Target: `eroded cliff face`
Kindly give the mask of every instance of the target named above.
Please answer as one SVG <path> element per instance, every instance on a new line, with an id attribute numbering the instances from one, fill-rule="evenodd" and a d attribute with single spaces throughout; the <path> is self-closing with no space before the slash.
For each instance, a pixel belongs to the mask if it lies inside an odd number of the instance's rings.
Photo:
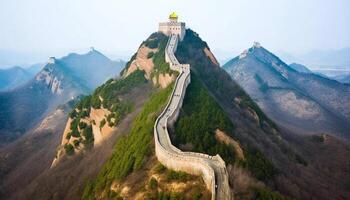
<path id="1" fill-rule="evenodd" d="M 63 93 L 63 90 L 61 80 L 63 77 L 64 76 L 59 77 L 58 75 L 55 75 L 54 65 L 50 64 L 52 65 L 45 66 L 47 67 L 41 71 L 35 76 L 35 80 L 39 82 L 42 82 L 47 85 L 48 89 L 49 87 L 51 91 L 53 94 L 59 94 L 59 95 Z"/>
<path id="2" fill-rule="evenodd" d="M 175 75 L 171 74 L 172 75 L 168 74 L 159 74 L 158 77 L 153 77 L 152 81 L 154 85 L 158 85 L 162 88 L 164 89 L 165 88 L 169 85 L 176 79 Z"/>
<path id="3" fill-rule="evenodd" d="M 210 60 L 213 64 L 219 67 L 220 66 L 217 60 L 211 51 L 210 51 L 206 46 L 203 50 L 205 54 Z"/>
<path id="4" fill-rule="evenodd" d="M 109 116 L 111 112 L 108 110 L 103 108 L 99 109 L 94 109 L 92 108 L 90 112 L 90 123 L 92 126 L 92 128 L 94 136 L 94 146 L 99 145 L 103 142 L 102 141 L 109 137 L 112 132 L 112 131 L 117 129 L 117 127 L 110 126 L 109 123 L 105 123 L 103 126 L 103 121 L 107 121 L 108 114 Z M 114 117 L 111 121 L 112 123 L 115 121 Z"/>
<path id="5" fill-rule="evenodd" d="M 97 109 L 91 108 L 90 112 L 88 117 L 81 119 L 80 122 L 92 127 L 92 132 L 94 140 L 93 141 L 93 146 L 96 147 L 102 143 L 105 139 L 109 138 L 111 133 L 115 130 L 117 130 L 117 127 L 111 126 L 107 123 L 107 117 L 112 113 L 108 110 L 103 108 Z M 65 128 L 60 146 L 58 148 L 56 157 L 54 159 L 51 167 L 55 167 L 66 154 L 66 149 L 69 144 L 74 148 L 74 153 L 79 153 L 85 149 L 83 142 L 87 140 L 86 136 L 82 136 L 83 138 L 76 137 L 72 136 L 72 125 L 73 119 L 69 117 Z M 82 134 L 83 129 L 79 127 L 78 128 L 79 133 Z"/>
<path id="6" fill-rule="evenodd" d="M 231 145 L 233 148 L 235 152 L 235 154 L 240 160 L 244 160 L 244 152 L 240 145 L 238 141 L 235 140 L 227 134 L 219 129 L 216 129 L 215 133 L 215 137 L 218 141 L 222 142 L 227 145 Z"/>
<path id="7" fill-rule="evenodd" d="M 155 59 L 159 60 L 160 55 L 156 55 L 164 51 L 165 45 L 164 40 L 160 41 L 158 47 L 156 48 L 150 43 L 155 42 L 156 38 L 152 38 L 152 34 L 149 39 L 141 45 L 137 52 L 129 62 L 127 65 L 126 69 L 123 74 L 123 77 L 126 77 L 132 73 L 136 70 L 141 70 L 145 71 L 145 78 L 153 82 L 154 86 L 158 86 L 162 88 L 165 88 L 171 84 L 175 80 L 176 76 L 173 72 L 169 71 L 163 71 L 161 64 L 157 61 Z"/>
<path id="8" fill-rule="evenodd" d="M 123 97 L 124 94 L 128 94 L 129 90 L 138 85 L 147 82 L 153 83 L 153 87 L 162 89 L 167 87 L 176 79 L 176 73 L 170 70 L 168 65 L 164 62 L 164 51 L 167 40 L 167 36 L 160 34 L 152 34 L 147 40 L 142 43 L 136 53 L 126 65 L 125 69 L 122 72 L 121 78 L 116 80 L 112 79 L 108 81 L 97 89 L 92 95 L 86 97 L 71 113 L 66 125 L 62 138 L 61 144 L 58 148 L 57 155 L 52 164 L 52 167 L 55 166 L 67 155 L 79 154 L 87 149 L 93 148 L 101 145 L 106 138 L 109 138 L 113 131 L 117 131 L 119 122 L 133 109 L 133 105 L 132 101 L 137 101 Z M 44 73 L 39 79 L 50 85 L 52 81 L 49 73 Z"/>
<path id="9" fill-rule="evenodd" d="M 154 65 L 152 57 L 147 56 L 153 54 L 159 50 L 157 49 L 152 49 L 148 47 L 144 44 L 142 44 L 140 48 L 138 50 L 136 54 L 136 58 L 133 60 L 131 62 L 130 66 L 127 70 L 124 75 L 125 77 L 129 75 L 133 72 L 138 69 L 140 70 L 144 70 L 145 71 L 145 75 L 148 80 L 151 78 L 151 73 L 154 67 Z"/>

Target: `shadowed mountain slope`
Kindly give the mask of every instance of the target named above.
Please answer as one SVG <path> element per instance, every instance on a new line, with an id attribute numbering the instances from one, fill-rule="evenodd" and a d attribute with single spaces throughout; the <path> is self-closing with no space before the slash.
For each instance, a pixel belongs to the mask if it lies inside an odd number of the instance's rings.
<path id="1" fill-rule="evenodd" d="M 312 73 L 312 71 L 310 70 L 305 66 L 301 64 L 295 63 L 293 63 L 289 65 L 290 67 L 296 71 L 300 72 L 301 73 Z"/>
<path id="2" fill-rule="evenodd" d="M 23 134 L 31 128 L 49 112 L 56 108 L 57 105 L 62 104 L 75 97 L 81 94 L 87 94 L 100 84 L 106 80 L 119 72 L 124 63 L 115 63 L 97 51 L 93 50 L 85 54 L 81 55 L 75 54 L 71 54 L 61 59 L 56 59 L 48 64 L 32 79 L 25 84 L 11 91 L 0 93 L 0 107 L 2 111 L 0 114 L 0 134 L 1 142 L 5 143 Z"/>
<path id="3" fill-rule="evenodd" d="M 296 132 L 303 133 L 326 133 L 349 138 L 350 136 L 350 86 L 313 74 L 307 74 L 298 72 L 287 65 L 277 57 L 256 43 L 252 48 L 244 52 L 239 56 L 226 63 L 223 67 L 237 83 L 239 83 L 261 108 L 274 120 L 279 124 Z"/>
<path id="4" fill-rule="evenodd" d="M 180 148 L 202 151 L 211 154 L 220 153 L 228 165 L 231 186 L 233 186 L 233 192 L 236 199 L 284 199 L 279 194 L 270 192 L 276 190 L 283 194 L 299 199 L 308 199 L 312 198 L 325 199 L 341 199 L 349 193 L 342 183 L 340 176 L 334 176 L 326 169 L 332 166 L 339 169 L 338 174 L 349 177 L 348 166 L 338 167 L 342 162 L 350 163 L 349 159 L 343 157 L 350 152 L 346 142 L 330 136 L 326 136 L 324 142 L 315 142 L 314 137 L 307 137 L 296 135 L 275 124 L 252 100 L 230 76 L 227 72 L 216 64 L 208 46 L 195 32 L 188 30 L 184 41 L 179 44 L 176 55 L 181 63 L 189 63 L 194 76 L 193 81 L 189 86 L 178 122 L 175 128 L 175 138 Z M 330 156 L 316 153 L 322 148 L 326 151 L 337 151 L 339 156 Z M 332 159 L 325 164 L 324 160 L 328 158 Z M 316 141 L 319 137 L 315 135 Z M 242 161 L 242 151 L 244 156 Z M 225 133 L 226 137 L 220 131 Z"/>

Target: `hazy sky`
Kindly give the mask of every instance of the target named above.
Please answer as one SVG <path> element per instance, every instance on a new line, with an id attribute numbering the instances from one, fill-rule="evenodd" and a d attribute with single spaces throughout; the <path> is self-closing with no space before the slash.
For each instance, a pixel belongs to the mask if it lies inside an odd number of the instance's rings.
<path id="1" fill-rule="evenodd" d="M 0 50 L 8 50 L 43 54 L 44 56 L 54 55 L 58 56 L 73 51 L 86 51 L 91 46 L 109 54 L 123 54 L 123 52 L 134 52 L 142 41 L 158 28 L 158 22 L 167 20 L 168 15 L 172 10 L 178 12 L 181 21 L 185 21 L 187 26 L 199 33 L 215 53 L 221 54 L 231 52 L 233 56 L 252 45 L 253 41 L 259 41 L 265 47 L 273 51 L 282 51 L 294 53 L 301 53 L 316 49 L 335 49 L 350 47 L 350 0 L 344 0 L 191 0 L 55 0 L 0 0 Z"/>

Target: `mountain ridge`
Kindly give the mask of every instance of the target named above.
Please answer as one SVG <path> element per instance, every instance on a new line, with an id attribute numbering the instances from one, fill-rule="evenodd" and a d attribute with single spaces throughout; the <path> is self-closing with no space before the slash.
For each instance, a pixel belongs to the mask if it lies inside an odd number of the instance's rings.
<path id="1" fill-rule="evenodd" d="M 25 84 L 10 91 L 4 92 L 0 92 L 0 107 L 4 111 L 0 113 L 1 117 L 0 135 L 5 139 L 1 140 L 6 143 L 20 136 L 30 129 L 48 113 L 54 109 L 59 105 L 82 94 L 87 94 L 98 85 L 107 79 L 111 77 L 111 68 L 116 75 L 124 63 L 115 63 L 95 50 L 86 54 L 79 55 L 72 53 L 67 61 L 65 57 L 61 59 L 52 59 L 53 62 L 47 63 L 44 68 Z M 84 71 L 81 76 L 79 71 Z M 98 71 L 96 72 L 97 67 Z"/>
<path id="2" fill-rule="evenodd" d="M 66 125 L 69 129 L 60 133 L 61 141 L 60 146 L 67 155 L 54 167 L 49 169 L 52 159 L 46 159 L 47 168 L 25 186 L 17 188 L 16 192 L 8 193 L 9 199 L 111 199 L 119 198 L 142 199 L 172 199 L 210 199 L 210 195 L 200 177 L 173 171 L 160 164 L 155 156 L 154 139 L 154 122 L 168 100 L 173 86 L 174 77 L 178 75 L 170 69 L 164 58 L 167 37 L 160 33 L 154 33 L 144 41 L 122 71 L 119 79 L 110 79 L 74 105 Z M 191 83 L 187 90 L 178 120 L 170 132 L 170 136 L 176 147 L 184 151 L 194 151 L 212 155 L 220 154 L 227 165 L 231 194 L 237 199 L 275 199 L 284 200 L 292 198 L 303 199 L 340 199 L 350 194 L 341 180 L 348 180 L 349 162 L 347 156 L 350 151 L 346 142 L 327 134 L 317 134 L 310 136 L 296 134 L 277 123 L 269 114 L 264 112 L 255 98 L 236 81 L 218 64 L 207 43 L 200 38 L 194 31 L 187 29 L 185 39 L 179 43 L 175 54 L 180 63 L 189 63 L 191 67 Z M 277 57 L 271 56 L 260 58 L 250 63 L 249 68 L 267 69 L 267 75 L 277 76 L 268 81 L 264 73 L 245 76 L 258 83 L 255 91 L 281 90 L 285 88 L 296 91 L 307 97 L 298 85 L 288 85 L 296 71 L 279 63 Z M 108 127 L 114 129 L 98 145 L 91 145 L 99 136 L 98 132 Z M 109 109 L 99 118 L 94 118 L 94 112 L 98 109 Z M 236 60 L 251 58 L 248 51 Z M 261 45 L 255 44 L 254 49 L 260 49 Z M 335 166 L 339 170 L 332 170 Z"/>
<path id="3" fill-rule="evenodd" d="M 15 66 L 10 68 L 4 69 L 0 69 L 0 91 L 6 91 L 11 90 L 23 84 L 31 78 L 32 78 L 32 74 L 25 69 L 21 67 L 17 66 Z"/>
<path id="4" fill-rule="evenodd" d="M 289 118 L 289 124 L 286 119 L 282 124 L 290 128 L 294 128 L 301 132 L 304 129 L 310 131 L 314 129 L 320 131 L 324 130 L 330 133 L 345 137 L 348 137 L 347 132 L 347 121 L 349 121 L 349 110 L 346 106 L 349 102 L 346 97 L 350 95 L 350 88 L 333 80 L 314 74 L 308 74 L 300 73 L 290 67 L 273 54 L 262 47 L 258 48 L 254 47 L 236 57 L 222 67 L 258 102 L 265 112 L 269 113 L 277 122 L 281 122 L 283 118 L 285 119 Z M 297 122 L 303 124 L 298 130 Z M 309 124 L 304 123 L 306 119 Z"/>

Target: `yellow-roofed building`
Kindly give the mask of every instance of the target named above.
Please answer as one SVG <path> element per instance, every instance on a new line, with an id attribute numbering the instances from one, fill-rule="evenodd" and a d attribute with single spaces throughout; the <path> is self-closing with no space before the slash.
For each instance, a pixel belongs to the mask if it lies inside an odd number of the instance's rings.
<path id="1" fill-rule="evenodd" d="M 177 20 L 178 19 L 178 15 L 174 12 L 173 12 L 169 15 L 169 19 L 176 19 Z"/>
<path id="2" fill-rule="evenodd" d="M 185 35 L 186 29 L 185 23 L 183 22 L 178 22 L 178 15 L 174 12 L 172 12 L 169 16 L 169 21 L 167 22 L 163 22 L 159 23 L 159 32 L 161 32 L 168 36 L 172 34 L 177 34 L 179 37 L 181 41 L 182 41 Z"/>

